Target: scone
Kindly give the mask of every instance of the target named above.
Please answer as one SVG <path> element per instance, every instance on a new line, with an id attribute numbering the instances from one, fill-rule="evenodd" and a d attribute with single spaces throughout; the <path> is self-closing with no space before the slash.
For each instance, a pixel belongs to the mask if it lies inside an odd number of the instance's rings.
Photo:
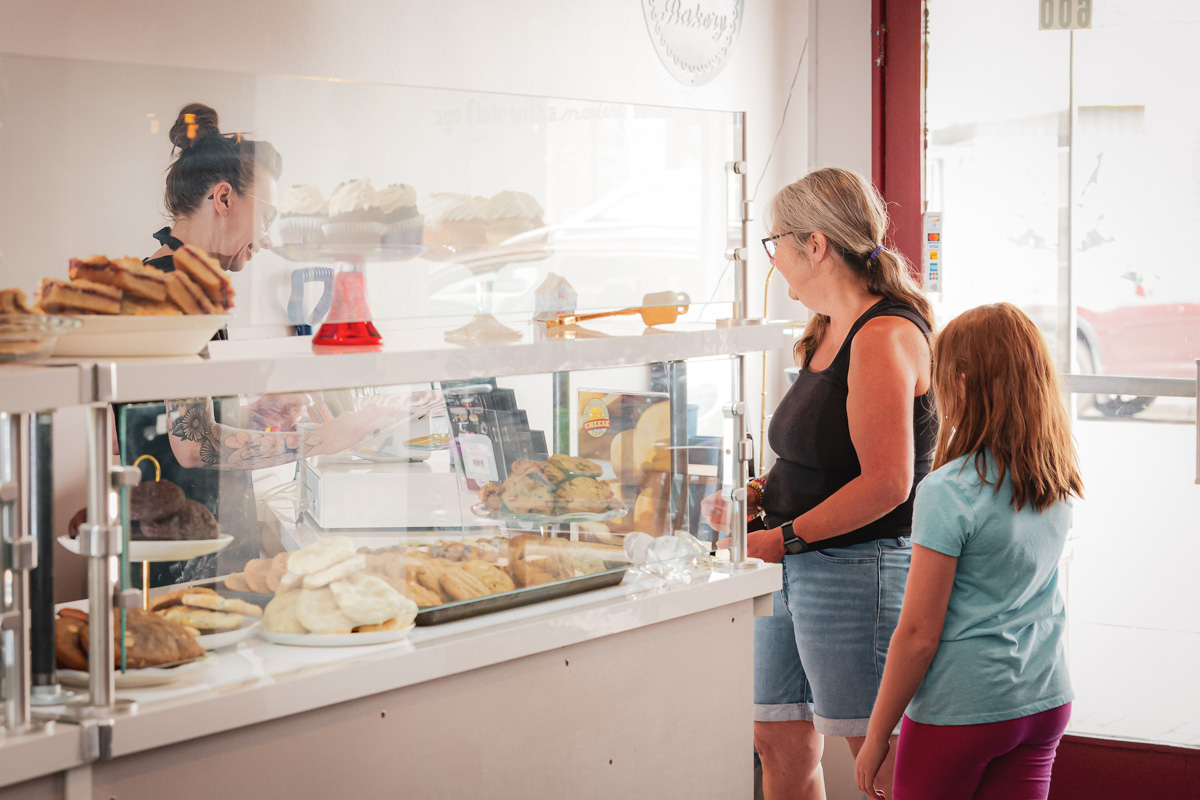
<path id="1" fill-rule="evenodd" d="M 590 477 L 578 477 L 564 483 L 557 488 L 555 495 L 556 507 L 559 513 L 600 513 L 606 511 L 610 506 L 613 496 L 612 490 L 607 484 Z"/>

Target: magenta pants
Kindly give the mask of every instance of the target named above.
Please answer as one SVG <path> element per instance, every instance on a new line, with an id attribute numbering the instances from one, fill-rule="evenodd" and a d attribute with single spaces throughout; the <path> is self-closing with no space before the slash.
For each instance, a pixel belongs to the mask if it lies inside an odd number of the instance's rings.
<path id="1" fill-rule="evenodd" d="M 1048 795 L 1055 752 L 1070 717 L 1071 703 L 1017 719 L 984 724 L 945 726 L 918 723 L 905 716 L 902 723 L 894 769 L 894 800 L 1045 800 Z"/>

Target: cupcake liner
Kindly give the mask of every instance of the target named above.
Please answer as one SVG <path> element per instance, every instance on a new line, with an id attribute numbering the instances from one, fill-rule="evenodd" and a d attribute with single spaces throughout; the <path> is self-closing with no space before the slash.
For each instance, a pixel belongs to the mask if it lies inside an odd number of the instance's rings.
<path id="1" fill-rule="evenodd" d="M 375 244 L 380 243 L 385 226 L 379 222 L 328 222 L 321 226 L 327 242 L 335 244 Z"/>
<path id="2" fill-rule="evenodd" d="M 327 218 L 312 216 L 290 216 L 280 218 L 277 228 L 282 244 L 287 245 L 309 245 L 322 243 L 325 239 L 322 228 L 328 222 Z"/>
<path id="3" fill-rule="evenodd" d="M 431 244 L 449 244 L 454 245 L 486 243 L 485 226 L 481 221 L 445 221 L 427 223 L 424 232 L 424 242 Z"/>

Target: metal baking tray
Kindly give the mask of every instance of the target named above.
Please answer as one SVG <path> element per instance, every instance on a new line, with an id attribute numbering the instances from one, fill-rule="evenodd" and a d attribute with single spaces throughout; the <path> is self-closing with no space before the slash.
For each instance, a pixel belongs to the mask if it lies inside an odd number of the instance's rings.
<path id="1" fill-rule="evenodd" d="M 523 588 L 470 600 L 450 603 L 422 610 L 416 616 L 416 624 L 420 626 L 435 625 L 524 606 L 617 585 L 621 582 L 628 568 L 620 568 L 527 588 Z"/>

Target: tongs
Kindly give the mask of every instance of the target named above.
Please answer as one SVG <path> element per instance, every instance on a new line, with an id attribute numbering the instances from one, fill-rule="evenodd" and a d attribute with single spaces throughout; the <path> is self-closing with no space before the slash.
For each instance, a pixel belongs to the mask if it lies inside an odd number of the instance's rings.
<path id="1" fill-rule="evenodd" d="M 649 293 L 644 296 L 642 306 L 613 311 L 600 312 L 585 314 L 566 314 L 545 321 L 548 328 L 569 326 L 586 321 L 617 316 L 640 314 L 645 325 L 652 326 L 675 323 L 679 316 L 688 312 L 690 304 L 690 297 L 687 293 L 669 291 L 665 292 Z"/>

